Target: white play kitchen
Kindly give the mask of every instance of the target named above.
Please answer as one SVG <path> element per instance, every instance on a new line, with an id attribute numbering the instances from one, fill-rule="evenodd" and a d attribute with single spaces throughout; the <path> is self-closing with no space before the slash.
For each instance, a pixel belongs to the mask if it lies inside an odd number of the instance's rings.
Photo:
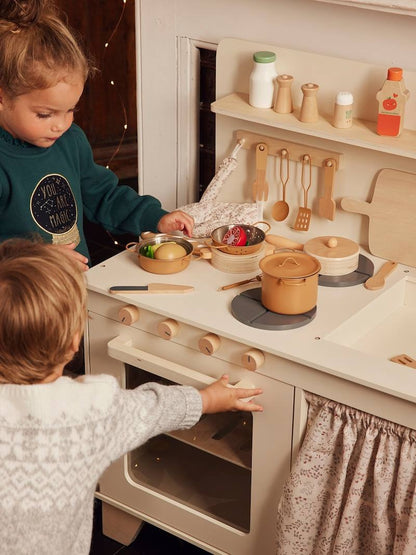
<path id="1" fill-rule="evenodd" d="M 283 48 L 279 45 L 224 38 L 217 49 L 217 99 L 211 107 L 217 115 L 216 141 L 218 164 L 232 153 L 236 162 L 224 181 L 218 198 L 229 218 L 233 204 L 247 205 L 246 220 L 223 221 L 225 229 L 242 224 L 262 230 L 254 252 L 226 253 L 210 234 L 192 239 L 185 266 L 160 264 L 157 259 L 143 266 L 144 246 L 175 241 L 175 237 L 138 237 L 138 244 L 88 271 L 89 315 L 87 330 L 87 372 L 114 374 L 124 388 L 132 388 L 148 380 L 203 386 L 228 372 L 231 384 L 244 383 L 262 387 L 264 413 L 251 416 L 237 413 L 206 416 L 191 430 L 158 437 L 113 463 L 100 481 L 96 494 L 103 502 L 103 533 L 128 544 L 146 520 L 214 554 L 250 555 L 276 553 L 276 525 L 279 500 L 302 443 L 308 418 L 308 394 L 318 396 L 402 428 L 416 429 L 416 173 L 416 72 L 404 68 L 403 77 L 410 92 L 405 109 L 408 115 L 399 137 L 381 136 L 376 131 L 377 113 L 376 95 L 386 78 L 387 67 Z M 280 99 L 279 110 L 253 107 L 249 102 L 249 85 L 254 52 L 276 52 L 276 67 L 287 96 L 289 84 L 293 109 Z M 354 99 L 351 125 L 334 127 L 334 101 L 340 88 L 347 86 Z M 311 66 L 317 83 L 307 81 Z M 297 553 L 289 548 L 278 553 Z"/>

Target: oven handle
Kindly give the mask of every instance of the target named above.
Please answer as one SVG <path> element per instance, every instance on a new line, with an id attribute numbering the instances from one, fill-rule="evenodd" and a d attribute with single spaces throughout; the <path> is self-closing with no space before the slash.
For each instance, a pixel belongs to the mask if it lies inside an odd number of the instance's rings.
<path id="1" fill-rule="evenodd" d="M 139 366 L 143 369 L 180 384 L 184 382 L 188 385 L 206 386 L 216 381 L 216 378 L 200 373 L 189 368 L 152 354 L 132 346 L 132 340 L 128 338 L 124 338 L 118 336 L 108 342 L 107 347 L 108 355 L 113 358 L 135 366 Z"/>
<path id="2" fill-rule="evenodd" d="M 171 381 L 178 383 L 184 383 L 198 387 L 209 385 L 216 381 L 217 379 L 189 368 L 152 354 L 132 346 L 132 340 L 129 338 L 124 338 L 118 336 L 107 342 L 107 352 L 110 357 L 125 363 L 135 366 L 139 363 L 141 368 Z M 238 387 L 252 389 L 256 387 L 251 382 L 245 379 L 241 379 L 235 384 L 227 384 L 227 387 Z M 247 402 L 252 400 L 253 396 L 242 399 Z"/>

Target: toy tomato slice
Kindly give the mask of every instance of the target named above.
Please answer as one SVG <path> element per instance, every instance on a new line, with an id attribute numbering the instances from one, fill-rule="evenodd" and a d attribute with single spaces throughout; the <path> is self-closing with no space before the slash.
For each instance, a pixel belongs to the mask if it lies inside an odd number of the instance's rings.
<path id="1" fill-rule="evenodd" d="M 228 245 L 235 246 L 242 246 L 246 245 L 247 239 L 246 233 L 244 229 L 240 226 L 234 226 L 226 232 L 222 240 L 223 243 Z"/>

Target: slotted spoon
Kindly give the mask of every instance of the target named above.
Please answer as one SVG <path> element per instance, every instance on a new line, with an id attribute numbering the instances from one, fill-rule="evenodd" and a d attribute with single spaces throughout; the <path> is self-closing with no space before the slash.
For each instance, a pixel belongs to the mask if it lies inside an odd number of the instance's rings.
<path id="1" fill-rule="evenodd" d="M 307 231 L 309 228 L 311 216 L 311 209 L 307 208 L 308 200 L 308 194 L 311 184 L 311 158 L 309 154 L 305 154 L 302 159 L 301 183 L 304 195 L 304 206 L 299 208 L 294 226 L 294 230 Z M 308 183 L 306 186 L 306 179 L 305 174 L 308 167 Z"/>

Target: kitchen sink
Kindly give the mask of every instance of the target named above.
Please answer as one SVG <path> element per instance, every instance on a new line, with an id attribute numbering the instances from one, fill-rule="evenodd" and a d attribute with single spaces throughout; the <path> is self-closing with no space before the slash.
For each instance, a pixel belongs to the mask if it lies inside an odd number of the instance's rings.
<path id="1" fill-rule="evenodd" d="M 329 341 L 380 357 L 389 359 L 396 355 L 406 354 L 416 360 L 416 280 L 408 276 L 402 279 L 380 294 L 368 304 L 325 337 Z"/>

